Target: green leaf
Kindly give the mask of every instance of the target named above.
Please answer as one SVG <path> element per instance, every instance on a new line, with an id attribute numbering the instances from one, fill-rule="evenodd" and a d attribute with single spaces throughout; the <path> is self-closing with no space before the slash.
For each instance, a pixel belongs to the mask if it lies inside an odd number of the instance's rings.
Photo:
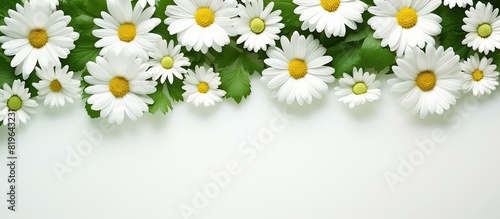
<path id="1" fill-rule="evenodd" d="M 168 84 L 166 85 L 168 94 L 173 100 L 177 102 L 184 101 L 184 99 L 182 95 L 184 93 L 184 89 L 183 91 L 182 87 L 184 85 L 182 80 L 175 78 L 173 84 Z"/>
<path id="2" fill-rule="evenodd" d="M 362 61 L 358 67 L 369 68 L 375 68 L 376 71 L 379 71 L 395 63 L 395 53 L 391 52 L 388 48 L 381 47 L 381 40 L 373 38 L 371 33 L 364 41 L 360 50 L 360 54 Z"/>
<path id="3" fill-rule="evenodd" d="M 333 60 L 331 65 L 335 68 L 335 72 L 334 76 L 337 78 L 343 77 L 343 73 L 351 73 L 354 67 L 358 66 L 362 59 L 361 60 L 360 48 L 353 45 L 349 43 L 343 43 L 336 46 L 327 49 L 327 53 L 325 54 L 332 56 Z"/>
<path id="4" fill-rule="evenodd" d="M 154 114 L 160 110 L 163 114 L 166 114 L 169 110 L 173 110 L 173 107 L 171 101 L 163 91 L 164 89 L 164 84 L 158 83 L 157 87 L 156 85 L 157 90 L 155 93 L 148 95 L 154 100 L 154 104 L 149 105 L 149 113 Z"/>
<path id="5" fill-rule="evenodd" d="M 156 5 L 156 9 L 154 14 L 153 17 L 161 19 L 161 23 L 156 27 L 152 30 L 152 32 L 160 35 L 164 39 L 169 40 L 171 39 L 177 42 L 177 39 L 171 35 L 168 31 L 168 27 L 167 26 L 164 22 L 167 17 L 165 13 L 167 5 L 175 5 L 175 3 L 171 0 L 162 0 Z"/>
<path id="6" fill-rule="evenodd" d="M 283 29 L 282 28 L 281 34 L 286 36 L 291 35 L 294 31 L 298 31 L 301 32 L 301 27 L 302 23 L 299 19 L 299 15 L 295 14 L 294 11 L 297 6 L 290 0 L 284 0 L 280 1 L 274 1 L 275 3 L 274 10 L 282 10 L 281 17 L 284 19 L 280 22 L 286 25 Z M 265 0 L 266 4 L 267 4 L 271 1 Z"/>
<path id="7" fill-rule="evenodd" d="M 86 102 L 85 104 L 85 108 L 87 113 L 91 119 L 101 118 L 100 117 L 100 111 L 96 111 L 91 109 L 91 105 Z"/>
<path id="8" fill-rule="evenodd" d="M 246 98 L 251 92 L 251 88 L 249 74 L 247 71 L 245 71 L 241 63 L 242 63 L 241 58 L 239 58 L 236 65 L 233 67 L 223 69 L 219 71 L 222 83 L 220 88 L 226 91 L 226 98 L 233 98 L 237 104 L 241 102 L 243 97 Z"/>
<path id="9" fill-rule="evenodd" d="M 473 49 L 466 46 L 462 44 L 463 39 L 464 40 L 467 33 L 460 28 L 464 25 L 462 20 L 465 15 L 465 10 L 467 9 L 457 7 L 450 9 L 447 7 L 441 6 L 443 7 L 438 8 L 437 12 L 442 18 L 442 31 L 440 35 L 439 35 L 442 46 L 446 48 L 451 47 L 453 48 L 455 53 L 463 59 L 465 59 L 469 57 L 475 53 Z"/>
<path id="10" fill-rule="evenodd" d="M 82 70 L 86 68 L 86 64 L 91 61 L 95 61 L 96 57 L 99 55 L 100 49 L 94 47 L 94 43 L 98 40 L 87 31 L 80 33 L 80 38 L 75 42 L 76 48 L 72 50 L 67 59 L 60 60 L 63 65 L 69 65 L 71 71 L 77 72 Z"/>

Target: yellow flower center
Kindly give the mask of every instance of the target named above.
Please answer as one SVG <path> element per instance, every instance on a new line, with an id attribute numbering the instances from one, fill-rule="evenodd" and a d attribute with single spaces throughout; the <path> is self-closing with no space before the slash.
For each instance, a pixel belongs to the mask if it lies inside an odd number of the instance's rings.
<path id="1" fill-rule="evenodd" d="M 16 95 L 14 95 L 10 97 L 7 102 L 7 107 L 12 111 L 16 111 L 22 108 L 22 101 L 20 97 Z"/>
<path id="2" fill-rule="evenodd" d="M 204 8 L 200 8 L 195 14 L 195 20 L 198 25 L 205 28 L 213 24 L 215 20 L 215 15 L 213 11 L 210 8 L 206 7 L 202 7 Z"/>
<path id="3" fill-rule="evenodd" d="M 43 47 L 47 44 L 48 40 L 48 36 L 46 30 L 42 29 L 35 29 L 31 31 L 29 35 L 29 42 L 33 47 L 38 49 Z"/>
<path id="4" fill-rule="evenodd" d="M 490 24 L 486 23 L 483 24 L 482 24 L 478 27 L 477 31 L 479 36 L 483 38 L 487 38 L 488 37 L 492 34 L 493 30 Z"/>
<path id="5" fill-rule="evenodd" d="M 355 84 L 352 88 L 354 94 L 358 95 L 365 94 L 367 92 L 368 88 L 365 83 L 361 82 L 359 82 Z"/>
<path id="6" fill-rule="evenodd" d="M 341 2 L 339 1 L 341 0 L 320 0 L 320 3 L 321 5 L 324 9 L 325 10 L 329 12 L 335 12 L 339 7 Z"/>
<path id="7" fill-rule="evenodd" d="M 60 82 L 56 79 L 56 80 L 51 81 L 50 85 L 50 89 L 54 92 L 57 93 L 61 91 L 63 87 L 62 86 Z"/>
<path id="8" fill-rule="evenodd" d="M 262 33 L 265 30 L 266 26 L 264 20 L 260 19 L 262 18 L 257 17 L 257 18 L 252 19 L 250 23 L 250 28 L 253 33 L 258 34 Z"/>
<path id="9" fill-rule="evenodd" d="M 303 78 L 307 74 L 308 68 L 306 62 L 302 60 L 298 59 L 294 59 L 289 63 L 289 67 L 288 68 L 290 76 L 294 78 L 295 79 L 299 79 Z"/>
<path id="10" fill-rule="evenodd" d="M 482 71 L 478 69 L 476 70 L 472 73 L 472 77 L 474 81 L 478 82 L 482 80 L 484 77 L 484 75 Z"/>
<path id="11" fill-rule="evenodd" d="M 173 67 L 174 63 L 174 61 L 172 57 L 170 56 L 166 56 L 161 59 L 161 64 L 163 68 L 167 69 L 171 69 Z"/>
<path id="12" fill-rule="evenodd" d="M 205 94 L 208 93 L 209 89 L 210 89 L 208 84 L 205 82 L 200 82 L 197 87 L 199 93 Z"/>
<path id="13" fill-rule="evenodd" d="M 431 91 L 435 86 L 437 82 L 436 76 L 434 72 L 430 71 L 424 71 L 419 74 L 416 79 L 416 85 L 423 91 Z"/>
<path id="14" fill-rule="evenodd" d="M 414 9 L 410 8 L 402 8 L 397 14 L 396 16 L 398 24 L 404 28 L 407 29 L 414 27 L 417 24 L 418 20 L 418 15 L 416 11 Z"/>
<path id="15" fill-rule="evenodd" d="M 126 42 L 130 42 L 134 40 L 136 36 L 137 32 L 136 31 L 136 27 L 134 24 L 130 23 L 123 23 L 118 29 L 118 36 L 121 41 Z"/>
<path id="16" fill-rule="evenodd" d="M 122 77 L 115 77 L 110 81 L 109 86 L 110 91 L 115 97 L 119 98 L 123 97 L 128 93 L 130 89 L 128 80 Z"/>

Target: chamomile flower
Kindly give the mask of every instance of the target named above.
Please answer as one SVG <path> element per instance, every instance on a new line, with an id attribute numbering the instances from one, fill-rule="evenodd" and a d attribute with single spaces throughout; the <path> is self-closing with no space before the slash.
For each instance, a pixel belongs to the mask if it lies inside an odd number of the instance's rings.
<path id="1" fill-rule="evenodd" d="M 25 124 L 29 120 L 31 119 L 30 114 L 34 114 L 37 112 L 34 110 L 38 105 L 35 100 L 30 99 L 31 95 L 28 88 L 25 88 L 25 83 L 18 79 L 14 81 L 11 88 L 6 82 L 3 86 L 3 90 L 0 88 L 0 121 L 3 121 L 4 126 L 8 124 L 6 120 L 9 112 L 15 112 L 15 125 L 18 126 L 19 125 L 19 121 Z"/>
<path id="2" fill-rule="evenodd" d="M 268 58 L 263 61 L 270 67 L 263 71 L 261 81 L 265 83 L 269 89 L 273 90 L 273 95 L 277 96 L 279 101 L 286 101 L 289 105 L 296 101 L 301 105 L 312 102 L 312 97 L 319 98 L 328 91 L 328 87 L 326 83 L 330 83 L 334 81 L 333 73 L 334 69 L 325 65 L 333 60 L 331 56 L 325 56 L 326 50 L 319 41 L 314 39 L 312 35 L 305 37 L 294 31 L 290 41 L 286 36 L 281 36 L 281 43 L 282 49 L 275 47 L 271 47 L 267 52 Z"/>
<path id="3" fill-rule="evenodd" d="M 282 20 L 281 13 L 281 9 L 273 12 L 274 2 L 269 3 L 264 9 L 264 0 L 253 0 L 245 3 L 245 5 L 240 4 L 238 5 L 239 13 L 239 17 L 234 19 L 233 25 L 240 36 L 237 41 L 238 44 L 244 43 L 244 48 L 250 51 L 258 52 L 260 50 L 266 51 L 268 45 L 275 46 L 275 40 L 279 39 L 278 34 L 285 25 L 279 22 Z"/>
<path id="4" fill-rule="evenodd" d="M 369 7 L 363 1 L 359 0 L 293 0 L 293 3 L 299 6 L 294 11 L 294 13 L 300 15 L 299 20 L 303 22 L 302 27 L 303 30 L 309 29 L 309 31 L 316 31 L 320 33 L 324 31 L 327 37 L 336 36 L 343 37 L 346 33 L 346 26 L 353 30 L 357 29 L 357 23 L 363 22 L 362 13 Z"/>
<path id="5" fill-rule="evenodd" d="M 335 88 L 336 92 L 334 93 L 338 96 L 340 96 L 339 101 L 344 103 L 349 104 L 349 108 L 352 109 L 356 106 L 361 104 L 365 104 L 367 101 L 370 102 L 378 100 L 381 93 L 378 87 L 381 85 L 379 81 L 375 80 L 376 78 L 376 74 L 371 74 L 368 72 L 363 72 L 363 69 L 353 68 L 353 77 L 346 73 L 343 74 L 343 78 L 339 79 L 339 84 L 342 85 Z"/>
<path id="6" fill-rule="evenodd" d="M 218 73 L 215 73 L 213 69 L 211 68 L 206 69 L 206 68 L 202 66 L 200 67 L 196 66 L 194 72 L 189 69 L 184 82 L 184 86 L 182 87 L 186 92 L 182 94 L 187 103 L 192 103 L 196 106 L 202 104 L 206 107 L 214 106 L 216 102 L 222 101 L 222 97 L 227 93 L 224 91 L 217 88 L 221 85 L 221 79 Z"/>
<path id="7" fill-rule="evenodd" d="M 483 2 L 478 2 L 475 8 L 473 7 L 466 11 L 466 15 L 467 17 L 462 20 L 466 23 L 461 28 L 468 33 L 462 43 L 463 44 L 476 50 L 487 55 L 489 52 L 493 52 L 497 49 L 500 49 L 500 23 L 499 8 L 493 9 L 493 5 L 489 2 L 486 6 Z"/>
<path id="8" fill-rule="evenodd" d="M 191 65 L 191 64 L 188 58 L 184 57 L 184 54 L 180 52 L 181 50 L 181 45 L 176 45 L 172 39 L 168 44 L 166 40 L 158 41 L 158 45 L 149 54 L 152 59 L 147 63 L 151 66 L 147 73 L 152 75 L 153 80 L 157 80 L 160 78 L 161 83 L 165 83 L 165 82 L 168 77 L 168 81 L 171 85 L 174 81 L 174 77 L 181 79 L 183 79 L 183 74 L 188 71 L 182 67 L 187 67 Z"/>
<path id="9" fill-rule="evenodd" d="M 444 0 L 444 4 L 445 6 L 449 6 L 450 8 L 454 8 L 456 6 L 463 8 L 461 7 L 467 7 L 467 5 L 473 5 L 473 1 L 471 0 Z"/>
<path id="10" fill-rule="evenodd" d="M 133 9 L 131 1 L 125 0 L 106 0 L 109 13 L 105 12 L 101 12 L 103 19 L 94 19 L 95 24 L 104 29 L 98 29 L 93 31 L 93 35 L 101 39 L 96 42 L 95 46 L 102 49 L 99 55 L 103 56 L 113 50 L 120 52 L 124 49 L 136 55 L 144 61 L 148 60 L 148 53 L 155 47 L 155 43 L 162 38 L 157 34 L 151 33 L 149 32 L 162 22 L 157 18 L 151 18 L 155 10 L 154 6 L 144 9 L 137 3 Z"/>
<path id="11" fill-rule="evenodd" d="M 460 57 L 454 53 L 452 47 L 446 50 L 440 45 L 437 49 L 429 44 L 424 51 L 416 47 L 408 48 L 403 57 L 397 59 L 397 65 L 392 67 L 393 71 L 398 78 L 388 80 L 388 84 L 392 85 L 391 91 L 402 93 L 404 94 L 399 100 L 400 105 L 404 108 L 411 110 L 413 114 L 420 112 L 420 117 L 425 118 L 429 113 L 441 115 L 446 110 L 450 109 L 450 106 L 456 104 L 456 99 L 460 97 L 460 93 L 463 83 L 463 75 L 460 68 L 459 61 Z"/>
<path id="12" fill-rule="evenodd" d="M 168 30 L 172 35 L 177 34 L 178 42 L 189 50 L 193 49 L 206 54 L 209 48 L 213 48 L 218 52 L 222 52 L 222 47 L 230 43 L 230 36 L 236 35 L 231 19 L 238 15 L 237 4 L 235 0 L 198 0 L 194 1 L 178 0 L 174 0 L 176 5 L 171 5 L 167 6 L 166 11 L 167 18 L 164 22 L 168 25 Z"/>
<path id="13" fill-rule="evenodd" d="M 23 79 L 27 79 L 34 69 L 38 62 L 39 66 L 50 65 L 55 65 L 60 64 L 59 58 L 66 58 L 71 50 L 75 48 L 74 41 L 79 38 L 79 34 L 72 28 L 67 26 L 71 20 L 71 16 L 65 16 L 61 10 L 53 11 L 49 4 L 42 4 L 39 0 L 25 2 L 24 7 L 17 3 L 16 10 L 8 10 L 9 17 L 4 18 L 6 26 L 0 26 L 0 31 L 5 35 L 0 37 L 0 42 L 7 56 L 14 56 L 11 62 L 11 67 L 21 67 L 16 73 L 22 73 Z"/>
<path id="14" fill-rule="evenodd" d="M 155 1 L 157 0 L 139 0 L 139 5 L 140 3 L 141 7 L 145 8 L 147 4 L 152 5 L 150 6 L 155 6 Z"/>
<path id="15" fill-rule="evenodd" d="M 381 46 L 388 46 L 392 51 L 396 51 L 397 56 L 402 56 L 407 47 L 415 47 L 424 48 L 427 42 L 431 47 L 436 43 L 433 37 L 440 34 L 442 28 L 440 24 L 442 19 L 431 12 L 438 8 L 441 4 L 441 0 L 374 0 L 375 6 L 370 7 L 368 10 L 374 16 L 368 20 L 368 24 L 375 30 L 373 37 L 382 40 Z"/>
<path id="16" fill-rule="evenodd" d="M 147 80 L 152 76 L 146 72 L 148 65 L 144 63 L 132 53 L 128 52 L 126 49 L 119 52 L 111 51 L 104 57 L 97 57 L 96 62 L 91 62 L 87 63 L 87 68 L 91 76 L 85 76 L 83 79 L 91 85 L 85 89 L 86 93 L 91 94 L 87 101 L 91 106 L 92 110 L 100 111 L 100 117 L 108 117 L 108 122 L 113 123 L 122 124 L 125 114 L 134 121 L 148 111 L 148 104 L 152 104 L 153 100 L 147 95 L 156 92 L 156 82 Z"/>
<path id="17" fill-rule="evenodd" d="M 56 107 L 60 107 L 64 106 L 66 101 L 73 104 L 73 99 L 81 98 L 80 80 L 73 79 L 73 72 L 71 71 L 68 72 L 69 67 L 65 65 L 62 69 L 60 65 L 59 65 L 52 67 L 46 66 L 42 66 L 42 68 L 37 67 L 36 72 L 37 76 L 41 79 L 38 83 L 33 83 L 33 85 L 38 91 L 38 99 L 44 99 L 44 104 L 50 106 L 50 108 Z"/>
<path id="18" fill-rule="evenodd" d="M 499 84 L 498 80 L 499 72 L 496 71 L 497 65 L 493 64 L 492 65 L 493 59 L 484 57 L 480 59 L 478 54 L 475 54 L 462 63 L 462 70 L 465 74 L 464 78 L 466 82 L 463 87 L 464 91 L 468 92 L 472 91 L 474 96 L 481 96 L 485 94 L 491 94 L 492 91 L 497 89 L 496 88 Z"/>

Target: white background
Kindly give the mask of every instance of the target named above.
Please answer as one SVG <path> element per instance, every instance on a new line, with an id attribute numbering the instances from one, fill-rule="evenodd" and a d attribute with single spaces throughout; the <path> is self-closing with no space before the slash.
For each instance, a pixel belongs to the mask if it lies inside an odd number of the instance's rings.
<path id="1" fill-rule="evenodd" d="M 179 206 L 193 206 L 194 191 L 203 191 L 205 186 L 214 185 L 210 173 L 224 171 L 228 163 L 239 163 L 239 173 L 230 177 L 230 182 L 210 199 L 207 205 L 189 218 L 206 219 L 294 219 L 373 218 L 396 219 L 406 218 L 439 219 L 489 219 L 500 218 L 500 145 L 498 141 L 500 118 L 500 95 L 496 93 L 478 101 L 465 95 L 446 117 L 432 116 L 422 120 L 395 104 L 399 96 L 390 92 L 384 75 L 381 100 L 352 110 L 337 100 L 332 87 L 323 99 L 314 101 L 312 105 L 288 107 L 288 113 L 295 115 L 282 131 L 273 133 L 273 137 L 263 150 L 257 151 L 255 159 L 248 161 L 249 155 L 241 152 L 238 147 L 249 139 L 267 131 L 271 122 L 282 125 L 274 111 L 281 111 L 287 106 L 270 97 L 270 92 L 256 77 L 252 79 L 253 91 L 251 97 L 238 106 L 230 99 L 212 108 L 198 108 L 186 103 L 176 103 L 174 112 L 167 115 L 147 115 L 135 122 L 128 120 L 98 141 L 89 155 L 83 157 L 81 163 L 70 168 L 73 172 L 63 174 L 61 182 L 53 168 L 53 164 L 67 165 L 66 157 L 80 145 L 90 142 L 84 132 L 104 131 L 100 128 L 101 120 L 92 120 L 87 117 L 81 102 L 56 110 L 43 106 L 29 123 L 18 128 L 18 198 L 17 213 L 7 212 L 7 152 L 6 127 L 0 128 L 0 188 L 1 194 L 0 219 L 43 219 L 182 218 Z M 384 174 L 391 172 L 397 174 L 402 159 L 407 160 L 413 155 L 418 159 L 414 171 L 401 178 L 405 181 L 395 184 L 393 191 Z M 424 157 L 416 142 L 426 139 L 436 142 L 435 150 Z M 442 132 L 438 143 L 432 137 L 434 132 Z"/>

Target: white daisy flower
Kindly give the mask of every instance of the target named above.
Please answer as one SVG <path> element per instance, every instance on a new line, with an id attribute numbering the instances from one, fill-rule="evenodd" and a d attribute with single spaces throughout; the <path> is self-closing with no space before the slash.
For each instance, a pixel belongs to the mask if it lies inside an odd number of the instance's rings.
<path id="1" fill-rule="evenodd" d="M 302 27 L 303 30 L 309 29 L 309 31 L 316 31 L 320 33 L 324 31 L 327 37 L 336 36 L 343 37 L 346 33 L 346 26 L 353 30 L 357 29 L 357 23 L 363 23 L 362 13 L 369 7 L 363 1 L 359 0 L 293 0 L 293 3 L 299 6 L 294 11 L 294 13 L 300 15 L 299 20 L 303 22 Z"/>
<path id="2" fill-rule="evenodd" d="M 445 6 L 449 6 L 450 8 L 454 8 L 456 6 L 463 8 L 468 6 L 466 5 L 473 5 L 473 1 L 471 0 L 444 0 L 444 4 Z"/>
<path id="3" fill-rule="evenodd" d="M 486 6 L 483 2 L 478 2 L 475 8 L 473 7 L 466 11 L 466 15 L 467 17 L 462 20 L 466 23 L 461 27 L 464 31 L 468 32 L 465 38 L 461 43 L 482 53 L 488 54 L 489 52 L 493 52 L 497 49 L 500 49 L 500 15 L 498 17 L 499 11 L 498 7 L 493 10 L 493 5 L 489 2 Z"/>
<path id="4" fill-rule="evenodd" d="M 80 98 L 81 96 L 80 80 L 73 79 L 73 72 L 71 71 L 68 72 L 69 66 L 66 66 L 62 68 L 59 64 L 58 66 L 50 67 L 46 66 L 41 68 L 36 67 L 36 72 L 37 76 L 41 79 L 38 83 L 33 83 L 33 85 L 38 91 L 38 99 L 44 99 L 44 104 L 50 106 L 50 108 L 64 106 L 66 101 L 73 104 L 73 99 Z"/>
<path id="5" fill-rule="evenodd" d="M 155 5 L 155 1 L 157 0 L 139 0 L 139 5 L 140 3 L 141 7 L 145 8 L 147 4 L 148 4 L 154 7 Z"/>
<path id="6" fill-rule="evenodd" d="M 393 66 L 392 69 L 397 78 L 388 80 L 388 84 L 392 85 L 391 91 L 404 93 L 399 102 L 401 106 L 407 109 L 411 108 L 413 115 L 420 111 L 420 117 L 425 118 L 429 113 L 441 115 L 446 110 L 450 109 L 450 106 L 456 104 L 456 99 L 460 97 L 460 93 L 463 83 L 463 74 L 460 69 L 459 56 L 455 54 L 451 47 L 446 50 L 441 46 L 437 48 L 429 45 L 426 48 L 425 52 L 417 47 L 412 48 L 408 48 L 403 57 L 397 59 L 397 66 Z"/>
<path id="7" fill-rule="evenodd" d="M 218 73 L 214 73 L 214 70 L 211 68 L 206 69 L 206 68 L 202 66 L 200 67 L 196 66 L 194 72 L 189 69 L 184 82 L 184 86 L 182 87 L 186 92 L 182 94 L 187 103 L 192 103 L 196 106 L 202 104 L 206 107 L 214 106 L 216 102 L 222 101 L 222 97 L 227 93 L 224 91 L 217 88 L 221 85 L 221 79 Z"/>
<path id="8" fill-rule="evenodd" d="M 378 100 L 381 93 L 378 88 L 381 84 L 376 78 L 376 74 L 371 74 L 368 72 L 363 72 L 362 68 L 359 69 L 355 68 L 353 70 L 353 77 L 346 73 L 343 74 L 343 78 L 339 79 L 339 84 L 342 85 L 335 88 L 336 92 L 334 93 L 338 96 L 340 96 L 339 101 L 349 105 L 349 108 L 352 109 L 356 106 L 361 104 L 365 104 L 367 101 L 370 102 Z"/>
<path id="9" fill-rule="evenodd" d="M 378 39 L 382 39 L 382 47 L 389 46 L 392 51 L 397 51 L 397 56 L 402 56 L 407 47 L 417 47 L 424 48 L 426 43 L 432 46 L 436 43 L 433 37 L 440 34 L 442 28 L 440 24 L 442 20 L 439 16 L 431 13 L 441 5 L 441 0 L 374 0 L 375 5 L 368 9 L 374 16 L 368 20 L 368 24 L 375 30 L 373 37 Z"/>
<path id="10" fill-rule="evenodd" d="M 498 80 L 499 72 L 496 71 L 498 65 L 492 64 L 493 59 L 484 57 L 485 58 L 480 59 L 478 54 L 475 54 L 462 63 L 462 70 L 465 74 L 464 77 L 466 81 L 463 87 L 464 91 L 468 92 L 472 91 L 474 96 L 481 96 L 485 94 L 491 94 L 492 91 L 497 89 L 496 88 L 499 84 Z"/>
<path id="11" fill-rule="evenodd" d="M 182 67 L 187 67 L 191 65 L 189 59 L 185 57 L 183 53 L 181 53 L 181 45 L 176 45 L 172 39 L 168 44 L 166 40 L 161 40 L 163 41 L 158 41 L 157 47 L 154 48 L 152 52 L 149 53 L 151 59 L 148 63 L 151 67 L 148 71 L 149 74 L 152 75 L 153 80 L 158 80 L 161 76 L 161 83 L 165 83 L 166 79 L 168 78 L 169 83 L 172 84 L 174 80 L 174 76 L 180 79 L 183 79 L 183 74 L 188 71 Z"/>
<path id="12" fill-rule="evenodd" d="M 244 43 L 244 48 L 256 52 L 262 49 L 262 50 L 266 51 L 268 45 L 275 46 L 275 40 L 279 39 L 278 35 L 281 31 L 281 29 L 286 26 L 279 22 L 282 20 L 281 13 L 281 9 L 273 12 L 274 2 L 269 3 L 264 9 L 264 0 L 253 0 L 245 3 L 245 5 L 240 4 L 238 5 L 239 13 L 239 17 L 234 19 L 233 25 L 240 36 L 237 41 L 238 44 Z"/>
<path id="13" fill-rule="evenodd" d="M 237 4 L 235 0 L 198 0 L 194 1 L 178 0 L 174 0 L 176 5 L 171 5 L 167 6 L 166 11 L 167 18 L 164 22 L 168 25 L 168 30 L 172 35 L 177 34 L 178 42 L 189 50 L 193 49 L 206 54 L 209 48 L 213 48 L 218 52 L 222 52 L 222 47 L 230 43 L 230 36 L 236 35 L 235 28 L 231 26 L 232 22 L 232 18 L 238 15 Z"/>
<path id="14" fill-rule="evenodd" d="M 107 5 L 109 13 L 105 12 L 101 12 L 103 19 L 94 19 L 95 24 L 102 28 L 93 31 L 93 35 L 101 39 L 94 44 L 98 48 L 102 48 L 100 55 L 103 56 L 113 50 L 120 51 L 126 48 L 130 52 L 136 55 L 144 61 L 148 60 L 148 53 L 155 47 L 155 43 L 161 40 L 161 36 L 149 32 L 161 23 L 161 20 L 157 18 L 151 18 L 155 10 L 154 6 L 144 9 L 137 3 L 133 9 L 131 1 L 119 0 L 107 0 Z"/>
<path id="15" fill-rule="evenodd" d="M 87 101 L 91 106 L 92 110 L 100 111 L 100 117 L 108 117 L 108 122 L 113 123 L 122 124 L 125 114 L 133 121 L 142 116 L 144 112 L 148 111 L 148 104 L 152 104 L 153 100 L 147 95 L 156 92 L 156 82 L 147 80 L 152 76 L 146 72 L 148 65 L 144 63 L 132 53 L 129 52 L 125 49 L 120 52 L 112 51 L 108 53 L 105 57 L 97 57 L 96 62 L 91 62 L 87 63 L 87 68 L 91 76 L 85 76 L 83 79 L 91 85 L 85 89 L 85 92 L 91 95 Z"/>
<path id="16" fill-rule="evenodd" d="M 79 34 L 71 27 L 67 27 L 71 19 L 71 16 L 64 16 L 64 13 L 60 10 L 54 12 L 51 8 L 49 4 L 42 4 L 38 1 L 33 1 L 29 2 L 25 2 L 24 7 L 17 3 L 15 11 L 11 9 L 8 12 L 9 16 L 4 19 L 6 26 L 0 26 L 0 31 L 5 35 L 0 37 L 0 42 L 7 56 L 14 56 L 11 62 L 12 67 L 21 66 L 20 71 L 15 71 L 23 74 L 23 79 L 27 79 L 34 69 L 37 63 L 41 66 L 48 65 L 55 65 L 60 64 L 59 58 L 66 59 L 71 50 L 75 48 L 74 41 L 79 38 Z"/>
<path id="17" fill-rule="evenodd" d="M 321 44 L 310 35 L 306 38 L 295 31 L 290 40 L 284 36 L 281 37 L 281 43 L 282 49 L 275 47 L 271 47 L 267 52 L 268 58 L 263 61 L 270 67 L 263 71 L 261 81 L 265 83 L 269 89 L 274 90 L 273 95 L 277 96 L 279 101 L 286 101 L 290 105 L 296 100 L 301 106 L 305 102 L 309 104 L 312 102 L 312 97 L 319 98 L 328 91 L 327 83 L 333 82 L 335 78 L 333 77 L 334 69 L 325 65 L 332 61 L 332 56 L 325 56 L 326 50 Z"/>
<path id="18" fill-rule="evenodd" d="M 0 121 L 3 121 L 3 125 L 7 125 L 7 120 L 9 111 L 14 112 L 15 114 L 15 125 L 18 126 L 20 121 L 25 124 L 29 120 L 31 119 L 30 114 L 34 114 L 37 112 L 34 110 L 38 105 L 35 100 L 30 99 L 31 95 L 28 88 L 25 88 L 25 83 L 18 79 L 14 81 L 11 88 L 6 82 L 3 86 L 3 90 L 0 88 Z"/>

